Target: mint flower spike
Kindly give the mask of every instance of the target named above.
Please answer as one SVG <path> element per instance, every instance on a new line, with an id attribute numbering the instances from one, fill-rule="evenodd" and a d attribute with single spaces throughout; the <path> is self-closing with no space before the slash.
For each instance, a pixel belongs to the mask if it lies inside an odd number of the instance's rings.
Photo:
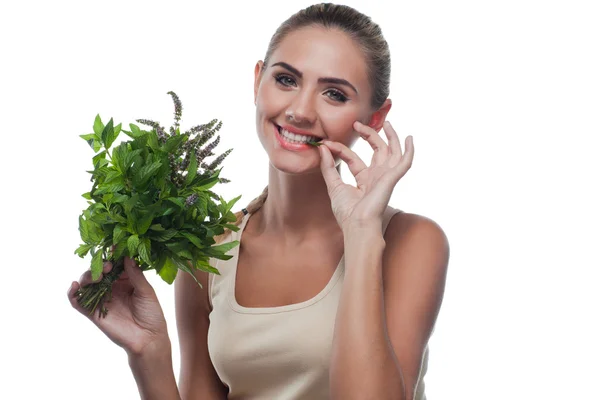
<path id="1" fill-rule="evenodd" d="M 180 123 L 182 112 L 182 106 L 181 102 L 179 98 L 173 91 L 170 91 L 166 93 L 171 95 L 175 106 L 175 118 L 174 127 L 170 128 L 172 129 L 172 134 L 175 134 L 175 130 L 180 127 Z"/>

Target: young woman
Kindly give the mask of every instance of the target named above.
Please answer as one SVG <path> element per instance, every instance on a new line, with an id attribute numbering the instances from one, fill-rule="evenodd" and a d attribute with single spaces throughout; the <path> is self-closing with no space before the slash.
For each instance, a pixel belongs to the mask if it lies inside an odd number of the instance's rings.
<path id="1" fill-rule="evenodd" d="M 175 282 L 177 324 L 181 353 L 179 388 L 173 373 L 170 343 L 162 310 L 153 289 L 133 260 L 126 258 L 125 271 L 114 290 L 107 319 L 91 319 L 109 338 L 125 349 L 142 397 L 146 399 L 425 399 L 423 376 L 427 370 L 428 344 L 442 300 L 449 254 L 448 238 L 433 220 L 387 206 L 394 187 L 411 166 L 414 152 L 412 137 L 406 139 L 404 152 L 398 136 L 386 118 L 389 111 L 390 54 L 379 27 L 368 18 L 350 7 L 321 3 L 302 10 L 283 23 L 273 37 L 264 60 L 256 63 L 254 92 L 257 134 L 270 160 L 269 181 L 262 194 L 236 215 L 239 232 L 225 232 L 218 241 L 241 240 L 229 261 L 212 260 L 222 275 L 194 272 L 205 289 L 201 290 L 189 274 L 179 273 Z M 368 142 L 375 152 L 368 167 L 350 148 L 359 138 Z M 89 270 L 69 290 L 70 303 L 84 314 L 76 302 L 75 290 L 92 282 Z M 357 180 L 357 187 L 341 182 L 339 172 L 342 159 Z M 317 148 L 301 142 L 319 138 L 323 144 Z M 104 271 L 109 272 L 112 266 L 107 261 Z M 378 133 L 383 129 L 388 143 Z"/>

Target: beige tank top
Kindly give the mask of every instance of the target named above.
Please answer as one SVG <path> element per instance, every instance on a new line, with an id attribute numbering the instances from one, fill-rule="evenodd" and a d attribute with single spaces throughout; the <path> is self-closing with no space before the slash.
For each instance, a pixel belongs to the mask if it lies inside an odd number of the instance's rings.
<path id="1" fill-rule="evenodd" d="M 340 261 L 330 280 L 319 294 L 304 302 L 282 306 L 249 308 L 239 305 L 235 298 L 235 283 L 239 246 L 235 246 L 228 254 L 234 256 L 228 260 L 211 259 L 211 264 L 219 270 L 221 275 L 209 274 L 210 324 L 208 334 L 208 351 L 214 367 L 221 380 L 229 389 L 228 399 L 295 400 L 317 400 L 329 398 L 329 365 L 335 318 L 344 278 L 344 256 Z M 426 400 L 423 378 L 427 370 L 429 350 L 427 345 L 424 353 L 415 400 Z M 245 214 L 238 232 L 230 232 L 223 241 L 240 240 L 247 222 L 251 214 Z M 401 211 L 388 206 L 383 219 L 383 233 L 394 214 Z"/>

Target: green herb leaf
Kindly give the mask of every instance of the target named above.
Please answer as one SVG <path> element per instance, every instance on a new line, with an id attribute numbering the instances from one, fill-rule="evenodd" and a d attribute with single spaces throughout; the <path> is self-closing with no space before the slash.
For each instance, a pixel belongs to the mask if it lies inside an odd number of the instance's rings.
<path id="1" fill-rule="evenodd" d="M 141 167 L 138 173 L 134 175 L 133 181 L 135 187 L 141 188 L 145 185 L 152 176 L 159 170 L 163 163 L 156 161 L 148 165 L 148 164 Z"/>
<path id="2" fill-rule="evenodd" d="M 174 254 L 171 257 L 172 261 L 177 267 L 178 268 L 190 274 L 199 286 L 201 288 L 203 287 L 202 286 L 196 277 L 187 261 L 182 260 L 179 256 L 178 256 Z"/>
<path id="3" fill-rule="evenodd" d="M 175 149 L 179 147 L 181 144 L 187 137 L 186 135 L 176 135 L 168 138 L 165 144 L 162 146 L 162 150 L 168 153 L 172 153 Z"/>
<path id="4" fill-rule="evenodd" d="M 98 136 L 95 134 L 85 134 L 79 136 L 84 139 L 89 145 L 93 150 L 94 148 L 94 141 L 98 139 Z"/>
<path id="5" fill-rule="evenodd" d="M 209 256 L 223 260 L 230 260 L 233 256 L 224 254 L 239 244 L 239 240 L 233 240 L 235 241 L 225 243 L 207 248 L 202 249 L 205 254 Z"/>
<path id="6" fill-rule="evenodd" d="M 167 257 L 164 263 L 158 272 L 162 279 L 167 283 L 172 284 L 176 277 L 178 270 L 177 266 L 173 262 L 173 260 Z"/>
<path id="7" fill-rule="evenodd" d="M 114 228 L 113 233 L 113 244 L 115 244 L 115 245 L 119 242 L 125 237 L 127 233 L 120 225 L 116 225 Z"/>
<path id="8" fill-rule="evenodd" d="M 102 251 L 98 251 L 93 255 L 91 264 L 92 280 L 97 280 L 100 276 L 101 275 L 103 270 L 103 266 Z"/>
<path id="9" fill-rule="evenodd" d="M 210 263 L 204 260 L 199 259 L 195 261 L 197 262 L 193 265 L 196 269 L 211 273 L 218 274 L 216 275 L 221 275 L 219 271 L 217 269 L 210 265 Z"/>
<path id="10" fill-rule="evenodd" d="M 152 224 L 149 229 L 155 231 L 165 231 L 165 228 L 160 224 Z"/>
<path id="11" fill-rule="evenodd" d="M 157 134 L 155 130 L 153 130 L 147 133 L 148 137 L 148 146 L 153 150 L 159 150 L 160 148 Z"/>
<path id="12" fill-rule="evenodd" d="M 194 150 L 192 150 L 191 153 L 190 158 L 190 162 L 187 170 L 187 174 L 185 180 L 185 184 L 186 186 L 190 185 L 193 181 L 197 174 L 198 166 L 197 158 Z"/>
<path id="13" fill-rule="evenodd" d="M 137 220 L 136 229 L 137 233 L 141 235 L 146 233 L 151 224 L 156 213 L 155 209 L 152 209 L 140 214 Z"/>
<path id="14" fill-rule="evenodd" d="M 128 239 L 124 238 L 116 244 L 115 249 L 113 255 L 113 260 L 117 260 L 125 255 L 125 250 L 127 250 L 128 249 L 127 244 Z"/>
<path id="15" fill-rule="evenodd" d="M 148 265 L 152 265 L 151 255 L 151 246 L 149 238 L 145 238 L 140 241 L 138 248 L 138 250 L 139 254 L 143 261 L 145 261 Z"/>
<path id="16" fill-rule="evenodd" d="M 94 166 L 94 168 L 99 168 L 107 164 L 108 164 L 108 159 L 107 161 L 105 157 L 106 155 L 106 151 L 102 151 L 93 157 L 92 161 Z"/>
<path id="17" fill-rule="evenodd" d="M 189 241 L 197 247 L 201 249 L 206 246 L 202 243 L 202 241 L 192 234 L 188 232 L 184 231 L 180 231 L 181 235 L 188 239 Z"/>
<path id="18" fill-rule="evenodd" d="M 182 209 L 185 208 L 185 205 L 183 200 L 179 198 L 173 197 L 172 197 L 165 199 L 165 200 L 170 202 L 178 206 Z"/>
<path id="19" fill-rule="evenodd" d="M 164 242 L 169 240 L 173 238 L 178 232 L 176 229 L 168 229 L 163 232 L 152 232 L 152 239 L 157 241 Z"/>
<path id="20" fill-rule="evenodd" d="M 129 253 L 129 257 L 135 257 L 138 253 L 138 249 L 140 242 L 139 238 L 137 234 L 135 234 L 128 237 L 127 242 L 127 246 Z"/>
<path id="21" fill-rule="evenodd" d="M 101 139 L 106 149 L 109 149 L 112 144 L 114 140 L 114 134 L 113 119 L 111 118 L 108 123 L 104 128 L 101 134 Z"/>
<path id="22" fill-rule="evenodd" d="M 98 139 L 99 138 L 100 138 L 102 133 L 104 129 L 104 125 L 102 122 L 99 114 L 96 115 L 93 127 L 94 132 Z"/>
<path id="23" fill-rule="evenodd" d="M 102 147 L 102 142 L 99 140 L 95 139 L 94 141 L 93 139 L 92 149 L 93 147 L 94 152 L 98 152 Z"/>
<path id="24" fill-rule="evenodd" d="M 145 135 L 146 134 L 142 133 L 140 129 L 137 125 L 131 123 L 129 124 L 131 131 L 133 139 L 134 138 L 138 138 Z"/>
<path id="25" fill-rule="evenodd" d="M 89 244 L 82 244 L 75 250 L 75 254 L 82 258 L 88 253 L 90 249 L 94 247 L 93 245 Z"/>
<path id="26" fill-rule="evenodd" d="M 79 228 L 81 239 L 87 244 L 91 244 L 90 235 L 89 236 L 88 226 L 86 221 L 83 217 L 83 215 L 82 214 L 79 218 Z"/>

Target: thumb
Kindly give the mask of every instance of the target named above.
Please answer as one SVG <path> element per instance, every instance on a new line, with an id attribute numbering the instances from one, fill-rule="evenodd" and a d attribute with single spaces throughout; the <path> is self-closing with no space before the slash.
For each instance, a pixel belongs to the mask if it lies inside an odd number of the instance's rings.
<path id="1" fill-rule="evenodd" d="M 133 259 L 127 256 L 124 259 L 124 272 L 126 272 L 128 278 L 135 291 L 142 296 L 151 294 L 153 290 L 152 286 L 150 284 L 144 275 L 144 273 Z"/>

